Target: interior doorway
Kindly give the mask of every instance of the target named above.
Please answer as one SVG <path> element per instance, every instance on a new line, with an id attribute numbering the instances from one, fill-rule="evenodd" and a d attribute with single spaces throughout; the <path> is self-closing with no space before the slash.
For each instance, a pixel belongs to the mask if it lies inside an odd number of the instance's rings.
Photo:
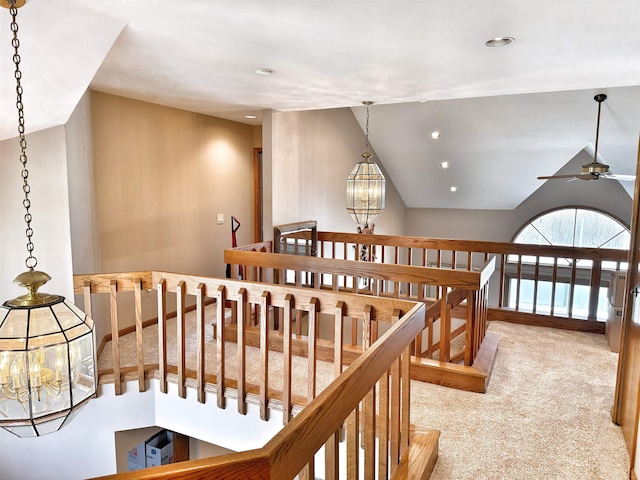
<path id="1" fill-rule="evenodd" d="M 254 243 L 262 242 L 263 238 L 263 178 L 262 155 L 262 148 L 254 148 L 254 227 Z"/>

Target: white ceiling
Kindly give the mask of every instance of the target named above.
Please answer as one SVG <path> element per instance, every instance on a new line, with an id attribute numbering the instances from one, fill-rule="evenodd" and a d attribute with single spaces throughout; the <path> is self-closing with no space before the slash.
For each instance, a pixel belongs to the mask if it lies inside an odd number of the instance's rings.
<path id="1" fill-rule="evenodd" d="M 615 173 L 635 173 L 640 117 L 640 3 L 636 0 L 529 0 L 461 1 L 353 0 L 221 1 L 199 0 L 29 0 L 19 13 L 24 95 L 28 132 L 65 123 L 87 88 L 258 125 L 263 108 L 284 111 L 352 107 L 357 119 L 364 125 L 363 100 L 371 100 L 370 141 L 408 207 L 512 209 L 541 185 L 536 176 L 553 174 L 594 141 L 597 106 L 592 97 L 601 91 L 610 95 L 602 109 L 600 155 Z M 15 137 L 16 122 L 8 11 L 1 9 L 0 26 L 7 25 L 0 34 L 0 139 Z M 515 36 L 516 42 L 504 48 L 487 48 L 483 42 L 497 36 Z M 252 73 L 259 67 L 273 68 L 278 73 L 268 77 Z M 429 135 L 436 128 L 443 134 L 436 142 Z M 443 171 L 438 165 L 446 159 L 453 166 Z M 459 187 L 455 195 L 447 191 L 450 184 Z M 257 114 L 258 120 L 245 120 L 245 114 Z"/>

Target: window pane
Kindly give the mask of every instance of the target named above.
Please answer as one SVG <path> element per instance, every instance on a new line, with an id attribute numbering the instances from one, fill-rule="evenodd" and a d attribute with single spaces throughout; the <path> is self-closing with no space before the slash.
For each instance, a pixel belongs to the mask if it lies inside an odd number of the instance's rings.
<path id="1" fill-rule="evenodd" d="M 552 245 L 558 245 L 569 246 L 573 245 L 574 235 L 575 215 L 576 209 L 564 209 L 551 212 L 538 218 L 531 224 L 539 230 Z"/>

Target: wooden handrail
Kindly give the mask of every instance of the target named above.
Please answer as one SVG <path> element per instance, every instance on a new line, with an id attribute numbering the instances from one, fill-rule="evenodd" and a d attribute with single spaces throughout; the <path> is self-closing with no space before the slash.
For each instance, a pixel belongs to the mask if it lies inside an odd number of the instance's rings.
<path id="1" fill-rule="evenodd" d="M 119 369 L 117 341 L 114 345 L 114 368 L 108 373 L 118 387 L 125 377 L 132 380 L 137 372 L 142 390 L 145 375 L 160 373 L 160 390 L 167 394 L 166 381 L 178 382 L 178 396 L 186 397 L 186 380 L 189 375 L 191 386 L 197 388 L 199 399 L 204 381 L 200 363 L 196 372 L 186 370 L 184 346 L 185 296 L 194 294 L 197 299 L 197 317 L 201 323 L 205 297 L 217 297 L 218 350 L 224 329 L 224 307 L 226 298 L 236 303 L 241 321 L 250 303 L 261 303 L 261 325 L 266 325 L 268 306 L 289 309 L 289 320 L 294 301 L 296 309 L 306 311 L 310 319 L 321 313 L 336 314 L 336 324 L 342 332 L 342 319 L 346 316 L 360 317 L 363 322 L 365 351 L 343 373 L 341 364 L 336 367 L 337 378 L 316 397 L 315 386 L 309 392 L 306 406 L 292 420 L 287 417 L 285 428 L 261 449 L 227 456 L 182 463 L 106 477 L 130 479 L 173 478 L 183 479 L 210 478 L 292 478 L 303 470 L 313 476 L 313 455 L 331 438 L 336 439 L 346 417 L 359 419 L 358 406 L 363 401 L 362 424 L 347 422 L 350 438 L 358 438 L 361 427 L 366 443 L 364 454 L 366 468 L 373 468 L 376 422 L 374 398 L 378 382 L 390 390 L 385 394 L 381 389 L 380 400 L 387 398 L 385 408 L 381 402 L 379 409 L 389 411 L 388 427 L 391 449 L 387 448 L 382 465 L 390 465 L 392 474 L 400 462 L 400 455 L 409 448 L 409 377 L 410 343 L 425 326 L 425 304 L 402 300 L 380 298 L 180 274 L 154 271 L 99 275 L 82 275 L 75 278 L 74 287 L 85 293 L 91 291 L 110 295 L 112 312 L 118 310 L 117 293 L 133 290 L 136 294 L 134 312 L 139 343 L 142 336 L 140 291 L 143 284 L 156 285 L 160 291 L 159 300 L 161 323 L 165 322 L 164 304 L 166 293 L 177 295 L 177 327 L 178 361 L 177 366 L 166 365 L 166 343 L 163 334 L 159 334 L 160 363 L 151 367 L 141 364 L 133 368 Z M 206 375 L 208 385 L 217 385 L 218 407 L 224 407 L 225 383 L 220 383 L 225 377 L 223 366 L 216 376 Z M 374 316 L 377 322 L 393 322 L 379 339 L 373 327 Z M 315 363 L 310 351 L 315 348 L 315 334 L 309 329 L 309 360 Z M 113 338 L 118 339 L 118 316 L 112 316 Z M 240 395 L 240 386 L 229 380 L 229 389 L 239 387 L 230 396 Z M 329 452 L 328 460 L 338 462 L 338 452 Z M 267 409 L 267 400 L 260 392 L 260 403 Z M 341 363 L 342 353 L 336 349 L 336 362 Z M 197 331 L 203 337 L 201 325 Z"/>
<path id="2" fill-rule="evenodd" d="M 486 262 L 481 273 L 470 271 L 417 266 L 379 263 L 291 255 L 274 253 L 267 255 L 257 252 L 228 249 L 224 251 L 224 262 L 229 264 L 254 266 L 266 268 L 298 270 L 336 275 L 371 278 L 382 280 L 424 284 L 478 290 L 485 284 L 495 268 L 495 259 L 491 259 Z"/>
<path id="3" fill-rule="evenodd" d="M 592 260 L 603 260 L 627 262 L 627 250 L 581 247 L 559 246 L 552 246 L 469 240 L 461 240 L 421 237 L 380 235 L 376 234 L 366 235 L 336 232 L 319 232 L 318 234 L 318 242 L 355 243 L 417 249 L 441 250 L 471 252 L 479 252 L 493 254 L 519 254 L 545 257 L 543 256 L 574 258 L 580 258 Z"/>
<path id="4" fill-rule="evenodd" d="M 403 316 L 403 320 L 397 322 L 369 349 L 361 356 L 326 389 L 322 392 L 297 416 L 264 447 L 271 459 L 272 477 L 279 479 L 292 478 L 299 472 L 311 455 L 323 445 L 332 433 L 338 430 L 347 416 L 357 404 L 356 398 L 362 399 L 373 387 L 381 376 L 387 371 L 394 360 L 399 357 L 424 326 L 424 305 L 418 304 Z"/>

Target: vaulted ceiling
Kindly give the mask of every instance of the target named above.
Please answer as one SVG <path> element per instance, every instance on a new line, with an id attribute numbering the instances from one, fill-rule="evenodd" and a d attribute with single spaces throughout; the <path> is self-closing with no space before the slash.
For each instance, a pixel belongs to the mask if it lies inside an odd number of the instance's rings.
<path id="1" fill-rule="evenodd" d="M 535 177 L 555 173 L 585 148 L 593 152 L 597 107 L 592 97 L 598 92 L 609 95 L 602 109 L 599 157 L 616 173 L 635 174 L 640 120 L 640 3 L 636 0 L 525 0 L 465 1 L 347 0 L 263 1 L 149 0 L 29 0 L 18 12 L 27 131 L 65 124 L 87 88 L 257 125 L 264 109 L 287 111 L 350 107 L 364 128 L 364 100 L 375 101 L 370 111 L 370 142 L 408 207 L 512 209 L 543 183 Z M 16 122 L 8 11 L 1 9 L 0 38 L 0 140 L 15 136 Z M 501 36 L 515 37 L 515 42 L 505 47 L 487 48 L 484 41 Z M 270 77 L 253 73 L 259 67 L 276 70 Z M 430 136 L 435 129 L 442 133 L 437 141 Z M 442 161 L 450 162 L 448 170 L 440 167 Z M 448 188 L 455 185 L 459 189 L 453 195 Z"/>

